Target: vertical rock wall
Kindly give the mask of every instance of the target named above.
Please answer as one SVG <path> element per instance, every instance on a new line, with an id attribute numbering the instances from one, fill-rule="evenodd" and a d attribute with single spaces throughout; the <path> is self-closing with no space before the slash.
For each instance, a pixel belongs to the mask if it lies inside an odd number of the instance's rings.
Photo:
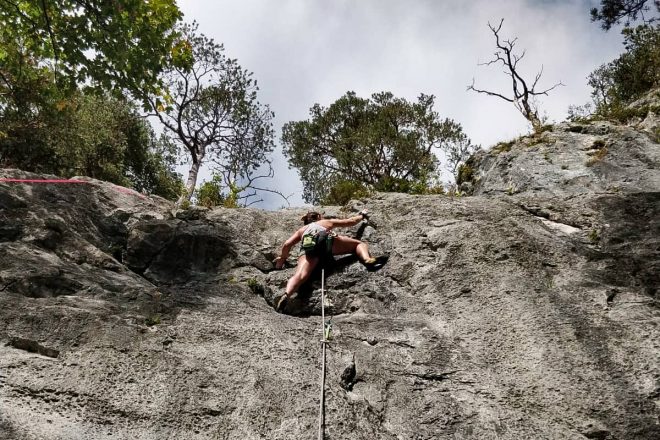
<path id="1" fill-rule="evenodd" d="M 348 256 L 327 268 L 326 292 L 333 333 L 327 360 L 326 403 L 326 439 L 522 439 L 655 439 L 660 437 L 660 315 L 659 310 L 660 196 L 658 192 L 657 143 L 644 134 L 588 126 L 578 129 L 565 126 L 545 135 L 541 143 L 475 158 L 478 180 L 472 183 L 475 197 L 421 196 L 382 194 L 341 207 L 326 207 L 327 213 L 342 216 L 367 207 L 374 223 L 342 232 L 365 239 L 374 254 L 390 256 L 382 270 L 370 273 Z M 283 241 L 298 227 L 303 210 L 198 209 L 174 212 L 169 204 L 93 181 L 79 186 L 0 186 L 0 437 L 12 439 L 127 438 L 307 439 L 317 437 L 320 366 L 320 281 L 318 272 L 282 315 L 271 308 L 293 271 L 294 257 L 285 271 L 274 271 L 271 263 Z M 583 165 L 597 136 L 609 150 L 598 164 Z M 516 190 L 508 191 L 507 178 L 517 182 Z M 17 171 L 2 171 L 3 176 L 24 175 Z"/>

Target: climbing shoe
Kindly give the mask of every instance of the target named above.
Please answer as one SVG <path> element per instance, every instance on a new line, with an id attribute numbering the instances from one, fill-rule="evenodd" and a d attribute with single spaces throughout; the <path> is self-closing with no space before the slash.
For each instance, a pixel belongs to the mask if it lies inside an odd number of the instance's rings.
<path id="1" fill-rule="evenodd" d="M 279 312 L 280 312 L 285 308 L 289 298 L 286 293 L 283 293 L 278 299 L 275 304 L 275 310 Z"/>
<path id="2" fill-rule="evenodd" d="M 375 271 L 383 267 L 387 261 L 388 260 L 388 256 L 381 256 L 376 258 L 372 257 L 371 257 L 363 262 L 363 264 L 368 271 Z"/>

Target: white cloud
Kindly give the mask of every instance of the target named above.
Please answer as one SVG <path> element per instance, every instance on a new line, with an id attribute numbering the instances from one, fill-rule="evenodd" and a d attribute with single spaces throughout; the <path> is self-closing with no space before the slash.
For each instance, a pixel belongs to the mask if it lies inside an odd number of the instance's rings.
<path id="1" fill-rule="evenodd" d="M 474 77 L 478 86 L 508 94 L 510 85 L 500 68 L 476 65 L 491 59 L 495 49 L 493 35 L 486 25 L 489 21 L 496 26 L 503 17 L 502 37 L 517 39 L 516 47 L 527 52 L 520 68 L 530 78 L 543 66 L 541 85 L 550 86 L 560 81 L 566 84 L 543 98 L 541 105 L 552 121 L 564 120 L 569 105 L 586 103 L 590 97 L 585 77 L 601 64 L 614 58 L 622 51 L 621 36 L 615 29 L 605 34 L 589 17 L 590 2 L 579 0 L 500 0 L 446 1 L 412 0 L 179 0 L 187 21 L 198 20 L 202 32 L 225 45 L 226 53 L 254 74 L 260 85 L 260 102 L 270 105 L 276 115 L 275 124 L 278 140 L 284 123 L 307 118 L 309 108 L 315 103 L 329 105 L 350 89 L 364 97 L 376 92 L 386 90 L 411 100 L 424 93 L 436 95 L 436 110 L 444 117 L 450 117 L 460 123 L 473 141 L 486 147 L 527 132 L 527 123 L 510 104 L 496 98 L 467 92 L 466 87 Z M 275 155 L 276 175 L 272 186 L 285 193 L 296 193 L 292 204 L 302 204 L 302 190 L 295 170 L 289 170 L 283 156 Z M 264 207 L 275 208 L 283 203 L 268 196 Z"/>

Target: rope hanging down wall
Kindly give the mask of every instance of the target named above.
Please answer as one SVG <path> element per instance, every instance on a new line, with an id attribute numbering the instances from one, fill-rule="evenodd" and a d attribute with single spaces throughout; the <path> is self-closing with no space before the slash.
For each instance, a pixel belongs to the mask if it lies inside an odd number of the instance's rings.
<path id="1" fill-rule="evenodd" d="M 321 279 L 321 308 L 322 314 L 321 329 L 322 333 L 321 346 L 322 351 L 321 360 L 321 385 L 320 396 L 319 419 L 319 425 L 318 440 L 324 440 L 324 435 L 325 422 L 324 417 L 324 399 L 325 377 L 326 355 L 326 347 L 327 343 L 326 334 L 326 329 L 324 309 L 324 290 L 325 270 L 322 268 Z"/>

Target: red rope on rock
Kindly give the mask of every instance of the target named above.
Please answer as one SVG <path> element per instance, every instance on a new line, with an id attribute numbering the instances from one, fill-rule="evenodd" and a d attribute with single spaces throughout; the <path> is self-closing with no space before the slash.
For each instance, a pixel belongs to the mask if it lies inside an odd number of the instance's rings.
<path id="1" fill-rule="evenodd" d="M 0 182 L 24 183 L 81 183 L 88 184 L 89 182 L 84 181 L 80 180 L 66 179 L 20 179 L 4 178 L 0 178 Z"/>
<path id="2" fill-rule="evenodd" d="M 0 182 L 15 183 L 46 183 L 57 184 L 68 183 L 89 184 L 90 182 L 85 181 L 81 180 L 69 179 L 22 179 L 4 178 L 0 178 Z M 128 194 L 136 195 L 143 198 L 146 198 L 146 196 L 136 191 L 131 189 L 113 185 L 114 189 L 120 192 Z"/>

